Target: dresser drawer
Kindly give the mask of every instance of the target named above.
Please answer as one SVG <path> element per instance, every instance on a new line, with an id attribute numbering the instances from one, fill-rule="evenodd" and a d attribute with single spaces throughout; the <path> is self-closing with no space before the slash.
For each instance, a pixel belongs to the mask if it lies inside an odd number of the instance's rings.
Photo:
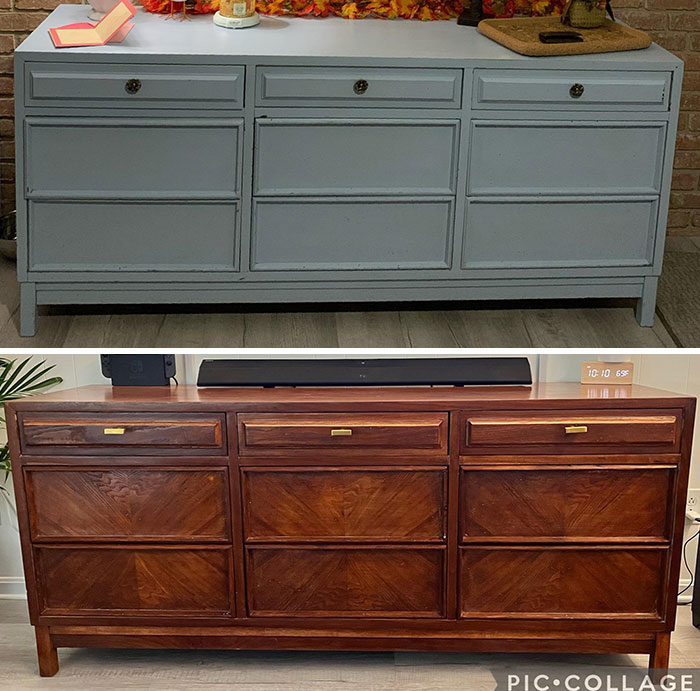
<path id="1" fill-rule="evenodd" d="M 446 472 L 444 468 L 390 468 L 326 469 L 320 468 L 266 469 L 247 469 L 243 471 L 244 529 L 247 542 L 310 541 L 443 541 L 445 537 L 446 493 Z"/>
<path id="2" fill-rule="evenodd" d="M 50 470 L 31 468 L 25 470 L 25 477 L 32 539 L 36 541 L 73 541 L 89 539 L 108 541 L 153 541 L 224 542 L 230 539 L 227 471 L 221 468 L 201 469 L 180 468 L 146 469 L 129 467 L 111 468 L 54 468 Z"/>
<path id="3" fill-rule="evenodd" d="M 662 541 L 669 538 L 668 499 L 673 487 L 673 469 L 666 467 L 636 467 L 588 469 L 559 466 L 543 469 L 462 469 L 460 480 L 460 534 L 463 542 L 486 541 L 519 541 L 542 542 L 554 540 L 591 541 L 649 540 Z"/>
<path id="4" fill-rule="evenodd" d="M 459 120 L 351 119 L 311 119 L 261 118 L 256 121 L 255 195 L 330 195 L 355 196 L 388 194 L 397 195 L 455 195 L 456 166 Z"/>
<path id="5" fill-rule="evenodd" d="M 666 571 L 667 551 L 661 548 L 585 547 L 478 547 L 460 548 L 459 589 L 459 604 L 462 617 L 534 618 L 539 619 L 580 619 L 615 616 L 621 618 L 660 620 L 664 617 L 663 587 Z"/>
<path id="6" fill-rule="evenodd" d="M 666 130 L 666 124 L 658 122 L 563 121 L 492 120 L 473 121 L 470 149 L 468 195 L 493 195 L 612 194 L 659 194 Z"/>
<path id="7" fill-rule="evenodd" d="M 244 67 L 209 65 L 195 67 L 175 65 L 153 65 L 50 63 L 29 62 L 25 66 L 25 106 L 38 106 L 112 108 L 242 109 L 243 103 Z"/>
<path id="8" fill-rule="evenodd" d="M 251 254 L 251 269 L 255 271 L 349 271 L 357 272 L 374 270 L 449 269 L 452 261 L 452 235 L 454 223 L 452 199 L 435 199 L 391 200 L 361 196 L 340 201 L 331 201 L 321 198 L 288 199 L 260 198 L 254 201 L 253 232 Z"/>
<path id="9" fill-rule="evenodd" d="M 604 199 L 589 200 L 553 199 L 546 200 L 534 194 L 530 198 L 522 197 L 518 199 L 481 198 L 468 200 L 465 234 L 462 251 L 462 268 L 469 269 L 558 269 L 564 267 L 590 267 L 651 266 L 653 260 L 654 242 L 658 212 L 658 196 L 631 198 L 623 201 Z"/>
<path id="10" fill-rule="evenodd" d="M 672 410 L 642 410 L 630 412 L 571 410 L 521 413 L 475 414 L 466 416 L 462 437 L 462 453 L 484 453 L 485 448 L 491 452 L 506 448 L 510 453 L 537 454 L 553 450 L 571 453 L 594 453 L 598 450 L 613 452 L 631 451 L 638 453 L 678 452 L 680 441 L 681 412 Z"/>
<path id="11" fill-rule="evenodd" d="M 228 199 L 239 196 L 241 149 L 243 120 L 235 118 L 131 118 L 81 117 L 69 118 L 27 117 L 25 121 L 26 174 L 26 196 L 45 195 L 72 198 L 93 198 L 190 199 L 194 197 Z M 189 231 L 201 242 L 201 235 L 192 227 Z M 217 151 L 217 156 L 201 156 L 205 151 Z"/>
<path id="12" fill-rule="evenodd" d="M 74 281 L 89 280 L 89 272 L 144 272 L 144 281 L 150 280 L 147 272 L 199 272 L 218 271 L 233 273 L 238 267 L 238 248 L 239 207 L 237 202 L 208 200 L 154 201 L 123 200 L 107 201 L 51 201 L 43 199 L 30 201 L 28 205 L 29 247 L 29 270 L 40 272 L 71 272 L 70 279 Z M 102 273 L 98 281 L 108 280 Z"/>
<path id="13" fill-rule="evenodd" d="M 382 617 L 435 618 L 444 616 L 444 548 L 376 547 L 371 548 L 349 547 L 268 548 L 264 547 L 248 548 L 247 577 L 248 613 L 252 616 Z M 302 584 L 314 584 L 307 588 Z"/>
<path id="14" fill-rule="evenodd" d="M 41 546 L 33 548 L 43 615 L 140 615 L 151 617 L 182 614 L 219 616 L 229 616 L 231 612 L 231 547 L 135 547 L 127 546 L 82 546 Z"/>
<path id="15" fill-rule="evenodd" d="M 474 74 L 473 107 L 483 109 L 534 109 L 627 110 L 640 108 L 659 111 L 668 109 L 671 80 L 671 72 L 641 72 L 581 71 L 549 70 L 477 69 Z"/>
<path id="16" fill-rule="evenodd" d="M 59 455 L 101 454 L 114 455 L 222 455 L 226 453 L 224 415 L 197 414 L 79 413 L 20 413 L 19 418 L 22 449 L 24 454 Z"/>
<path id="17" fill-rule="evenodd" d="M 462 69 L 421 69 L 350 67 L 300 67 L 264 66 L 257 69 L 257 85 L 256 106 L 307 106 L 374 107 L 459 108 L 461 103 Z"/>
<path id="18" fill-rule="evenodd" d="M 342 456 L 350 452 L 404 455 L 443 455 L 447 453 L 447 414 L 380 413 L 354 414 L 264 414 L 238 414 L 239 446 L 241 454 L 262 455 L 288 455 L 292 449 L 295 455 L 306 452 L 316 455 L 322 450 L 324 456 L 337 453 Z"/>

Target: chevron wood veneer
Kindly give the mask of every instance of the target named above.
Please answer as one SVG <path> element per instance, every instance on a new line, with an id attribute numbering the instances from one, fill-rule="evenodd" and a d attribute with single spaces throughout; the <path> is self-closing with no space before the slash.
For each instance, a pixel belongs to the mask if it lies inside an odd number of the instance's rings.
<path id="1" fill-rule="evenodd" d="M 40 674 L 50 676 L 58 672 L 58 647 L 398 650 L 627 653 L 647 653 L 655 676 L 668 666 L 670 636 L 674 626 L 695 399 L 640 387 L 542 384 L 529 387 L 457 388 L 447 387 L 251 389 L 133 388 L 87 387 L 9 403 L 7 415 L 30 617 L 35 628 Z"/>

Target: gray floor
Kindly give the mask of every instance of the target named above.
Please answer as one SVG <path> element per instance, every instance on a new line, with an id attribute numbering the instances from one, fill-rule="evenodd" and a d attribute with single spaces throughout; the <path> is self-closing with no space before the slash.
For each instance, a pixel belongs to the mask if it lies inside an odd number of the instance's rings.
<path id="1" fill-rule="evenodd" d="M 32 629 L 28 624 L 25 601 L 0 600 L 0 688 L 16 691 L 42 689 L 99 691 L 103 690 L 200 691 L 208 690 L 297 691 L 490 691 L 496 687 L 492 671 L 508 669 L 524 672 L 531 664 L 571 672 L 594 671 L 601 665 L 628 665 L 646 667 L 648 655 L 544 655 L 425 653 L 339 653 L 206 651 L 173 651 L 66 649 L 59 650 L 60 671 L 51 680 L 38 677 Z M 677 628 L 672 637 L 671 667 L 700 668 L 700 630 L 691 627 L 689 606 L 679 607 Z"/>
<path id="2" fill-rule="evenodd" d="M 349 305 L 313 308 L 308 306 L 227 308 L 147 307 L 42 307 L 37 337 L 19 338 L 19 291 L 13 264 L 0 256 L 0 347 L 393 347 L 601 347 L 606 348 L 700 346 L 700 332 L 694 342 L 674 340 L 672 324 L 668 330 L 660 318 L 653 328 L 640 328 L 634 319 L 633 300 L 619 300 L 444 304 L 425 306 L 420 304 L 358 307 Z M 700 251 L 700 238 L 679 237 L 669 238 L 668 251 Z"/>

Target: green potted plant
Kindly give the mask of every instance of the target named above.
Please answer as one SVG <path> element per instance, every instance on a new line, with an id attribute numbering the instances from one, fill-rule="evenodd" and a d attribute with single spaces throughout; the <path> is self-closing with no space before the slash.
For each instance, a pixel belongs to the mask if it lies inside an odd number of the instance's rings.
<path id="1" fill-rule="evenodd" d="M 35 364 L 31 362 L 32 356 L 20 361 L 0 358 L 0 408 L 3 414 L 0 418 L 0 426 L 4 427 L 5 423 L 4 412 L 4 402 L 19 399 L 39 393 L 62 382 L 62 377 L 47 377 L 48 373 L 55 368 L 55 365 L 47 365 L 45 360 Z M 0 480 L 0 495 L 5 501 L 12 512 L 15 511 L 7 484 L 11 471 L 11 465 L 9 447 L 6 442 L 0 449 L 0 472 L 3 476 Z"/>

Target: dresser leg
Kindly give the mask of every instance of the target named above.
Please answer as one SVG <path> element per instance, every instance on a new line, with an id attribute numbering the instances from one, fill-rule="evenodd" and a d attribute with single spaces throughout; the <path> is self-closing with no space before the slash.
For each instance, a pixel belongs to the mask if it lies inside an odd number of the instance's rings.
<path id="1" fill-rule="evenodd" d="M 650 675 L 654 683 L 658 683 L 667 672 L 669 664 L 670 650 L 670 633 L 665 632 L 663 633 L 657 633 L 654 641 L 653 650 L 650 656 Z"/>
<path id="2" fill-rule="evenodd" d="M 21 283 L 20 298 L 20 335 L 23 337 L 30 337 L 36 335 L 37 324 L 36 283 Z"/>
<path id="3" fill-rule="evenodd" d="M 44 626 L 36 626 L 35 630 L 38 660 L 40 676 L 45 677 L 54 676 L 58 671 L 58 662 L 57 651 L 52 643 L 48 627 Z"/>
<path id="4" fill-rule="evenodd" d="M 642 326 L 652 327 L 654 323 L 654 319 L 658 284 L 658 277 L 654 276 L 648 276 L 644 278 L 642 294 L 637 303 L 636 314 L 637 321 Z"/>

